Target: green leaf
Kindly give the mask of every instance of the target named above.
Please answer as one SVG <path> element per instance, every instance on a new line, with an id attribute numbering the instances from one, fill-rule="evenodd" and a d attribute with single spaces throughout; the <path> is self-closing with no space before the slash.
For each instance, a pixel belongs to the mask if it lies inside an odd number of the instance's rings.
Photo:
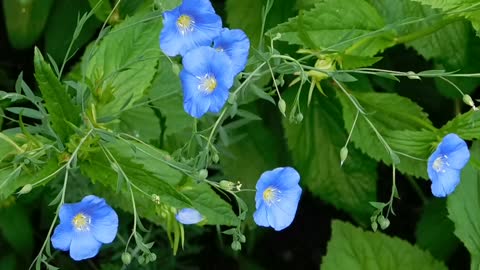
<path id="1" fill-rule="evenodd" d="M 478 9 L 479 5 L 477 0 L 412 0 L 418 2 L 419 2 L 425 5 L 428 5 L 434 8 L 442 9 L 443 11 L 453 13 L 465 17 L 471 21 L 473 26 L 477 31 L 477 35 L 480 35 L 480 10 Z"/>
<path id="2" fill-rule="evenodd" d="M 52 57 L 60 67 L 67 52 L 68 47 L 71 42 L 77 26 L 78 20 L 82 15 L 90 11 L 89 5 L 87 0 L 79 0 L 75 1 L 55 1 L 45 29 L 45 49 Z M 95 34 L 97 29 L 102 23 L 92 16 L 84 25 L 72 47 L 70 53 L 71 54 L 77 50 L 92 38 Z M 103 3 L 109 3 L 108 1 L 102 0 Z"/>
<path id="3" fill-rule="evenodd" d="M 52 127 L 62 141 L 66 142 L 69 136 L 74 133 L 73 129 L 66 123 L 69 122 L 75 125 L 79 124 L 80 120 L 80 111 L 78 107 L 74 105 L 70 97 L 67 92 L 67 88 L 60 82 L 54 74 L 50 66 L 44 59 L 38 48 L 35 48 L 35 56 L 34 60 L 35 72 L 35 77 L 41 92 L 46 107 L 49 113 L 51 124 L 52 122 Z"/>
<path id="4" fill-rule="evenodd" d="M 97 118 L 100 122 L 109 120 L 113 117 L 117 117 L 119 113 L 131 107 L 134 103 L 142 98 L 154 77 L 158 60 L 161 54 L 158 42 L 158 36 L 162 27 L 161 19 L 150 19 L 160 15 L 156 12 L 152 12 L 145 15 L 137 15 L 129 18 L 112 29 L 103 39 L 98 47 L 92 46 L 87 50 L 83 60 L 82 69 L 91 84 L 93 99 L 96 103 Z"/>
<path id="5" fill-rule="evenodd" d="M 343 127 L 340 108 L 332 99 L 314 93 L 310 107 L 306 106 L 306 95 L 303 95 L 302 110 L 305 119 L 299 124 L 292 124 L 284 120 L 284 125 L 287 138 L 288 146 L 292 154 L 294 165 L 300 172 L 302 184 L 307 186 L 315 195 L 339 208 L 347 211 L 360 220 L 365 220 L 370 216 L 372 209 L 368 202 L 376 200 L 376 162 L 363 155 L 350 144 L 349 149 L 349 156 L 341 168 L 340 163 L 340 150 L 345 144 L 347 136 Z M 288 91 L 284 97 L 289 105 L 293 99 L 295 91 Z"/>
<path id="6" fill-rule="evenodd" d="M 371 157 L 387 164 L 392 164 L 392 158 L 378 138 L 377 135 L 365 118 L 367 116 L 378 131 L 394 151 L 398 151 L 400 162 L 397 166 L 399 171 L 419 177 L 427 178 L 427 174 L 425 165 L 425 161 L 420 161 L 417 159 L 427 159 L 431 151 L 432 145 L 437 141 L 436 130 L 432 125 L 426 114 L 418 105 L 408 99 L 395 94 L 370 92 L 365 93 L 361 92 L 351 92 L 363 108 L 366 113 L 365 117 L 362 115 L 359 116 L 354 131 L 352 135 L 352 139 L 356 146 Z M 351 129 L 357 112 L 356 108 L 348 97 L 342 92 L 338 92 L 337 96 L 342 104 L 343 110 L 343 115 L 346 130 Z M 416 160 L 406 156 L 407 155 L 413 156 Z"/>
<path id="7" fill-rule="evenodd" d="M 112 11 L 112 7 L 110 1 L 102 0 L 88 0 L 88 4 L 90 5 L 91 9 L 95 9 L 95 15 L 98 19 L 100 21 L 105 21 L 108 17 L 111 11 Z"/>
<path id="8" fill-rule="evenodd" d="M 370 4 L 363 0 L 327 0 L 317 4 L 313 9 L 309 10 L 270 30 L 269 34 L 274 37 L 277 33 L 281 33 L 281 39 L 290 43 L 309 47 L 310 43 L 320 49 L 334 50 L 344 52 L 348 54 L 362 56 L 372 56 L 386 48 L 395 45 L 393 40 L 394 34 L 390 31 L 378 31 L 385 27 L 383 19 L 374 8 Z"/>
<path id="9" fill-rule="evenodd" d="M 452 220 L 455 225 L 455 234 L 464 244 L 473 257 L 477 257 L 477 263 L 480 256 L 480 212 L 477 211 L 480 204 L 480 174 L 478 169 L 475 169 L 471 161 L 462 171 L 461 176 L 461 180 L 455 191 L 449 196 L 447 201 L 448 217 Z M 471 155 L 471 160 L 475 159 L 477 162 L 480 158 L 480 144 L 476 141 L 470 149 Z"/>
<path id="10" fill-rule="evenodd" d="M 392 237 L 379 233 L 364 231 L 349 224 L 335 220 L 332 223 L 332 237 L 327 246 L 327 255 L 322 258 L 321 270 L 345 269 L 368 270 L 381 270 L 385 269 L 394 270 L 407 269 L 438 270 L 447 270 L 444 264 L 434 259 L 430 254 L 407 242 L 396 237 Z"/>
<path id="11" fill-rule="evenodd" d="M 416 237 L 416 245 L 430 252 L 437 260 L 447 261 L 451 255 L 455 252 L 460 243 L 453 233 L 454 229 L 454 224 L 447 218 L 446 200 L 434 199 L 427 203 L 424 207 L 422 215 L 416 227 L 415 235 Z"/>
<path id="12" fill-rule="evenodd" d="M 138 138 L 146 142 L 158 141 L 161 133 L 160 120 L 155 114 L 152 108 L 147 105 L 138 106 L 124 112 L 120 116 L 118 127 L 119 131 L 129 134 Z"/>
<path id="13" fill-rule="evenodd" d="M 465 113 L 460 114 L 451 120 L 440 129 L 440 134 L 442 137 L 450 133 L 455 133 L 465 140 L 480 139 L 480 111 L 471 110 Z"/>
<path id="14" fill-rule="evenodd" d="M 30 259 L 31 254 L 33 250 L 33 239 L 34 241 L 32 223 L 29 218 L 29 214 L 27 213 L 26 209 L 21 206 L 17 204 L 12 207 L 0 209 L 0 220 L 3 222 L 0 222 L 0 232 L 10 245 L 17 254 L 21 255 L 23 259 Z"/>

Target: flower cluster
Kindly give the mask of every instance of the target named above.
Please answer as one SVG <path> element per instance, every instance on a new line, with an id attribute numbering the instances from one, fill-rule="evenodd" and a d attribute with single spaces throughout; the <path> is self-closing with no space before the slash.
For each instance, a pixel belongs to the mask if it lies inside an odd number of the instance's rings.
<path id="1" fill-rule="evenodd" d="M 193 117 L 200 118 L 207 112 L 217 113 L 221 110 L 228 98 L 229 90 L 233 85 L 234 77 L 244 69 L 248 58 L 250 43 L 248 38 L 244 32 L 238 29 L 232 30 L 222 27 L 222 20 L 215 12 L 209 0 L 184 0 L 181 5 L 174 9 L 163 13 L 164 25 L 160 35 L 160 47 L 165 54 L 169 56 L 182 55 L 183 70 L 179 73 L 184 93 L 184 110 Z"/>
<path id="2" fill-rule="evenodd" d="M 466 143 L 457 134 L 447 134 L 442 140 L 435 151 L 431 155 L 428 160 L 428 165 L 427 169 L 429 177 L 432 181 L 431 188 L 432 194 L 437 197 L 445 197 L 454 191 L 460 180 L 460 174 L 462 169 L 468 162 L 470 158 L 470 153 Z"/>
<path id="3" fill-rule="evenodd" d="M 60 223 L 55 229 L 51 241 L 54 248 L 64 251 L 69 251 L 71 258 L 77 261 L 91 258 L 97 255 L 101 246 L 112 242 L 116 236 L 118 228 L 118 217 L 115 211 L 106 203 L 104 199 L 92 195 L 83 198 L 81 202 L 70 204 L 63 204 L 60 209 L 59 213 Z"/>

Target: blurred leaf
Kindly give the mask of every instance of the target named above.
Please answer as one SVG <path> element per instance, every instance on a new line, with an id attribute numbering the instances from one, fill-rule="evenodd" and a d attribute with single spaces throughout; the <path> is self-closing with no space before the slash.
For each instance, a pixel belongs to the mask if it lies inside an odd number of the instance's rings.
<path id="1" fill-rule="evenodd" d="M 98 47 L 92 46 L 86 51 L 82 68 L 91 84 L 93 98 L 96 102 L 97 118 L 101 121 L 110 121 L 112 117 L 117 117 L 120 112 L 129 108 L 137 101 L 142 98 L 146 89 L 150 86 L 156 72 L 156 67 L 161 54 L 158 42 L 158 37 L 163 23 L 158 19 L 149 19 L 159 15 L 155 12 L 151 12 L 146 15 L 136 15 L 127 19 L 115 27 L 103 38 Z"/>
<path id="2" fill-rule="evenodd" d="M 110 2 L 110 0 L 88 0 L 88 4 L 89 4 L 92 11 L 95 7 L 95 15 L 98 19 L 99 21 L 104 22 L 107 18 L 112 10 L 112 6 Z"/>
<path id="3" fill-rule="evenodd" d="M 90 11 L 89 5 L 87 0 L 77 0 L 73 1 L 57 0 L 53 8 L 48 20 L 45 31 L 45 50 L 56 62 L 60 67 L 67 52 L 68 47 L 72 41 L 73 35 L 77 26 L 78 20 L 82 15 Z M 92 16 L 83 26 L 78 37 L 71 48 L 70 54 L 71 54 L 80 48 L 90 40 L 95 34 L 98 27 L 102 23 Z M 103 3 L 108 3 L 108 1 L 104 0 Z"/>
<path id="4" fill-rule="evenodd" d="M 0 258 L 0 269 L 5 270 L 14 270 L 18 269 L 17 266 L 15 254 L 12 252 L 13 253 L 2 254 L 2 256 Z"/>
<path id="5" fill-rule="evenodd" d="M 40 89 L 46 107 L 48 111 L 53 130 L 54 130 L 62 141 L 66 142 L 68 138 L 75 131 L 66 123 L 69 122 L 76 125 L 80 122 L 80 115 L 79 108 L 75 106 L 67 92 L 67 88 L 60 82 L 54 74 L 50 66 L 44 59 L 38 48 L 35 48 L 35 58 L 34 62 L 35 70 L 35 77 Z"/>
<path id="6" fill-rule="evenodd" d="M 385 269 L 394 270 L 406 269 L 439 270 L 447 270 L 444 264 L 434 259 L 430 254 L 411 244 L 405 241 L 395 237 L 390 237 L 381 233 L 376 233 L 362 230 L 342 221 L 334 220 L 332 223 L 332 237 L 327 246 L 327 255 L 322 258 L 321 270 L 345 269 L 368 270 L 381 270 Z"/>
<path id="7" fill-rule="evenodd" d="M 119 130 L 126 133 L 136 137 L 146 142 L 154 141 L 154 140 L 158 141 L 161 133 L 160 120 L 155 114 L 153 110 L 148 105 L 144 105 L 131 108 L 131 109 L 124 112 L 120 115 L 119 124 Z"/>
<path id="8" fill-rule="evenodd" d="M 338 51 L 353 55 L 364 56 L 372 56 L 386 48 L 394 45 L 393 32 L 385 31 L 373 32 L 382 29 L 385 25 L 383 19 L 373 7 L 364 0 L 327 0 L 322 2 L 318 2 L 314 8 L 308 11 L 299 13 L 300 15 L 285 22 L 270 30 L 269 34 L 274 37 L 277 32 L 281 34 L 281 40 L 287 41 L 291 44 L 295 44 L 314 49 L 325 49 Z"/>
<path id="9" fill-rule="evenodd" d="M 454 229 L 454 225 L 452 221 L 447 218 L 446 200 L 434 199 L 427 203 L 424 207 L 423 213 L 416 227 L 415 235 L 416 237 L 416 245 L 428 251 L 437 259 L 446 262 L 458 247 L 460 243 L 453 233 Z"/>
<path id="10" fill-rule="evenodd" d="M 455 235 L 460 239 L 471 254 L 472 258 L 472 264 L 480 258 L 480 213 L 477 208 L 480 204 L 480 173 L 473 166 L 471 161 L 462 171 L 461 176 L 461 180 L 455 191 L 449 196 L 447 201 L 448 217 L 452 220 L 455 225 Z M 476 141 L 470 149 L 472 159 L 480 160 L 480 144 Z"/>
<path id="11" fill-rule="evenodd" d="M 376 163 L 350 145 L 348 158 L 342 168 L 340 164 L 340 150 L 345 144 L 347 137 L 343 125 L 340 107 L 330 98 L 314 93 L 310 106 L 306 107 L 306 94 L 301 101 L 304 118 L 300 124 L 292 124 L 284 120 L 284 124 L 288 145 L 291 152 L 294 164 L 299 171 L 302 178 L 301 183 L 309 188 L 316 196 L 348 212 L 358 219 L 365 221 L 370 215 L 372 210 L 368 202 L 376 200 Z M 289 90 L 284 97 L 289 105 L 293 100 L 295 91 Z"/>
<path id="12" fill-rule="evenodd" d="M 364 93 L 363 92 L 350 92 L 356 98 L 365 111 L 366 115 L 393 150 L 421 159 L 426 159 L 431 153 L 431 145 L 436 142 L 435 129 L 428 118 L 426 113 L 423 112 L 422 108 L 407 98 L 395 94 L 370 92 Z M 376 160 L 380 160 L 387 164 L 392 164 L 392 158 L 378 138 L 377 135 L 362 115 L 359 115 L 352 137 L 352 141 L 365 153 Z M 398 154 L 400 162 L 397 166 L 399 171 L 419 177 L 427 179 L 427 174 L 424 162 Z M 343 115 L 346 130 L 351 129 L 357 112 L 356 108 L 348 97 L 340 91 L 337 95 L 341 102 L 343 109 Z"/>
<path id="13" fill-rule="evenodd" d="M 15 49 L 25 49 L 31 47 L 40 36 L 47 20 L 53 0 L 3 0 L 3 7 L 6 26 L 10 43 Z"/>
<path id="14" fill-rule="evenodd" d="M 440 130 L 442 137 L 450 133 L 455 133 L 461 137 L 465 140 L 480 139 L 480 111 L 471 110 L 465 113 L 457 115 L 441 128 Z"/>
<path id="15" fill-rule="evenodd" d="M 12 207 L 0 209 L 0 230 L 3 236 L 7 241 L 16 253 L 24 259 L 29 260 L 32 253 L 34 241 L 32 223 L 29 218 L 29 215 L 26 210 L 20 205 L 17 204 Z"/>

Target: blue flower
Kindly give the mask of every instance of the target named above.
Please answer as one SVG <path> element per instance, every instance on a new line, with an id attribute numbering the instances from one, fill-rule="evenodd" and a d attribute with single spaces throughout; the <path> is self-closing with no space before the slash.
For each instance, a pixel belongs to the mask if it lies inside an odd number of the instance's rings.
<path id="1" fill-rule="evenodd" d="M 63 204 L 60 209 L 59 215 L 60 223 L 56 228 L 51 238 L 51 242 L 54 248 L 64 251 L 70 251 L 70 257 L 77 261 L 87 259 L 96 256 L 102 244 L 107 244 L 112 242 L 117 234 L 118 222 L 118 217 L 115 211 L 106 203 L 104 199 L 92 195 L 83 198 L 81 202 L 69 204 Z"/>
<path id="2" fill-rule="evenodd" d="M 165 11 L 163 14 L 164 22 L 164 27 L 161 32 L 160 37 L 160 46 L 163 52 L 169 56 L 184 55 L 190 50 L 196 47 L 203 46 L 210 46 L 214 38 L 219 35 L 222 29 L 222 23 L 221 19 L 215 12 L 209 0 L 184 0 L 180 6 L 170 11 Z"/>
<path id="3" fill-rule="evenodd" d="M 203 220 L 203 216 L 196 210 L 191 208 L 184 208 L 177 213 L 176 217 L 177 221 L 183 224 L 187 224 L 187 225 L 191 224 L 195 224 Z"/>
<path id="4" fill-rule="evenodd" d="M 230 58 L 232 62 L 232 68 L 234 76 L 243 71 L 247 63 L 249 52 L 250 42 L 247 36 L 243 31 L 238 29 L 230 30 L 225 28 L 220 34 L 219 36 L 214 39 L 214 43 L 213 47 L 218 51 L 226 53 Z"/>
<path id="5" fill-rule="evenodd" d="M 428 159 L 428 166 L 427 168 L 428 174 L 432 182 L 431 187 L 432 194 L 437 197 L 445 197 L 454 191 L 460 180 L 460 173 L 462 169 L 468 162 L 470 157 L 470 153 L 466 143 L 456 134 L 447 134 L 442 140 L 436 149 Z"/>
<path id="6" fill-rule="evenodd" d="M 233 84 L 233 78 L 230 60 L 227 55 L 219 53 L 210 47 L 203 46 L 190 51 L 183 57 L 183 64 L 184 68 L 180 73 L 180 77 L 184 93 L 184 110 L 193 117 L 200 118 L 208 111 L 216 113 L 221 110 L 228 98 L 230 88 Z"/>
<path id="7" fill-rule="evenodd" d="M 256 210 L 254 214 L 254 220 L 257 225 L 267 227 L 272 227 L 277 231 L 283 230 L 291 224 L 295 216 L 302 190 L 299 184 L 300 176 L 296 170 L 290 167 L 281 167 L 273 170 L 264 172 L 261 176 L 256 185 L 256 194 L 255 198 L 256 204 Z"/>

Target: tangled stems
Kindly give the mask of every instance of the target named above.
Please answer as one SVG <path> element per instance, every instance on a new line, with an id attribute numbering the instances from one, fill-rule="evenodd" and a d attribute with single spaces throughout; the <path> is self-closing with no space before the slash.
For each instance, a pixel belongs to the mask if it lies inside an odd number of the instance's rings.
<path id="1" fill-rule="evenodd" d="M 69 159 L 64 166 L 65 170 L 65 174 L 64 179 L 63 186 L 59 194 L 60 198 L 55 215 L 48 232 L 45 240 L 42 245 L 41 249 L 28 269 L 32 269 L 33 266 L 36 265 L 36 269 L 40 269 L 41 265 L 43 252 L 47 247 L 47 252 L 50 254 L 48 245 L 50 241 L 50 237 L 54 227 L 59 214 L 60 208 L 64 203 L 65 199 L 66 190 L 68 181 L 69 172 L 72 168 L 71 164 L 76 162 L 78 153 L 84 143 L 92 133 L 94 129 L 90 129 L 84 137 L 82 138 L 72 154 Z M 60 170 L 54 171 L 59 172 Z M 38 181 L 38 183 L 42 181 Z"/>

